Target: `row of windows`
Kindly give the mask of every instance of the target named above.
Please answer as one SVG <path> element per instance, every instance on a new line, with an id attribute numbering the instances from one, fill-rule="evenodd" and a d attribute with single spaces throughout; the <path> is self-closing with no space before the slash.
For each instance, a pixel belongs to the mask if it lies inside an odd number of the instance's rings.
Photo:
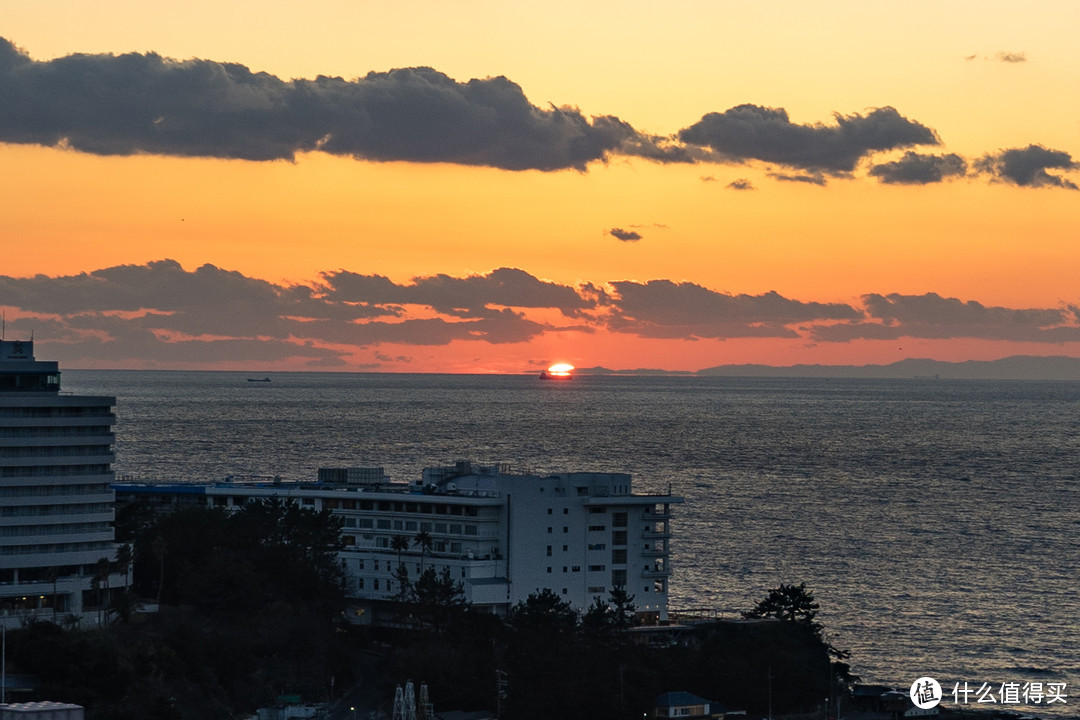
<path id="1" fill-rule="evenodd" d="M 100 484 L 43 485 L 20 486 L 0 487 L 0 498 L 33 497 L 44 497 L 107 494 L 111 493 L 110 486 L 106 483 Z"/>
<path id="2" fill-rule="evenodd" d="M 71 406 L 63 407 L 8 407 L 0 408 L 0 418 L 68 418 L 91 417 L 113 417 L 112 408 L 107 406 L 93 406 L 87 407 Z"/>
<path id="3" fill-rule="evenodd" d="M 108 455 L 112 453 L 111 445 L 84 445 L 82 446 L 69 446 L 53 447 L 45 446 L 0 447 L 0 458 L 19 458 L 65 456 L 81 456 Z"/>
<path id="4" fill-rule="evenodd" d="M 109 523 L 75 523 L 73 524 L 56 524 L 21 526 L 0 526 L 0 537 L 26 537 L 71 534 L 80 534 L 109 531 L 111 527 Z"/>
<path id="5" fill-rule="evenodd" d="M 478 526 L 469 524 L 421 522 L 383 519 L 345 517 L 344 522 L 344 528 L 395 530 L 414 533 L 423 532 L 442 534 L 474 536 L 478 535 Z"/>
<path id="6" fill-rule="evenodd" d="M 111 473 L 111 466 L 107 464 L 76 464 L 74 465 L 54 465 L 32 466 L 0 467 L 0 477 L 39 477 L 85 475 L 101 475 Z"/>
<path id="7" fill-rule="evenodd" d="M 588 572 L 602 572 L 606 570 L 606 566 L 602 565 L 590 565 L 588 568 Z M 569 566 L 569 571 L 567 566 L 562 566 L 562 572 L 565 573 L 571 572 L 576 573 L 581 571 L 581 566 Z M 552 574 L 552 567 L 548 566 L 546 569 L 548 574 Z"/>
<path id="8" fill-rule="evenodd" d="M 411 513 L 462 516 L 477 516 L 478 508 L 474 506 L 466 506 L 441 503 L 415 502 L 357 499 L 323 498 L 321 506 L 325 509 L 365 510 L 369 511 Z"/>
<path id="9" fill-rule="evenodd" d="M 112 549 L 112 542 L 102 541 L 104 542 L 88 542 L 33 545 L 9 546 L 0 547 L 0 555 L 6 556 L 15 555 L 42 554 L 51 554 L 99 550 L 109 553 Z"/>
<path id="10" fill-rule="evenodd" d="M 88 504 L 54 505 L 33 505 L 7 506 L 0 508 L 0 517 L 8 518 L 89 514 L 108 513 L 112 511 L 113 507 L 112 503 L 92 503 Z"/>
<path id="11" fill-rule="evenodd" d="M 46 426 L 42 427 L 0 427 L 0 438 L 45 438 L 78 437 L 110 436 L 112 432 L 109 426 L 65 426 L 61 427 Z"/>

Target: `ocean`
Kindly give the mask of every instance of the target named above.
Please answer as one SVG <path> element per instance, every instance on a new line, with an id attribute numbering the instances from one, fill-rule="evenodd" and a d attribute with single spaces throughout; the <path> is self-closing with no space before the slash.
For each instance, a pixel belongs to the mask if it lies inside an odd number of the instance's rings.
<path id="1" fill-rule="evenodd" d="M 818 617 L 834 645 L 850 651 L 852 670 L 865 681 L 907 689 L 917 677 L 937 678 L 949 707 L 955 685 L 990 686 L 997 705 L 969 703 L 1058 718 L 1080 714 L 1080 383 L 1056 382 L 579 376 L 570 382 L 542 382 L 534 376 L 496 376 L 273 373 L 270 382 L 250 382 L 242 372 L 64 371 L 64 391 L 117 396 L 116 475 L 151 481 L 201 481 L 252 475 L 314 480 L 319 466 L 382 465 L 395 480 L 412 481 L 424 467 L 466 458 L 540 471 L 630 472 L 637 492 L 672 492 L 686 499 L 673 510 L 671 609 L 699 609 L 734 618 L 780 583 L 806 583 L 822 607 Z M 1013 682 L 1030 690 L 1064 686 L 1065 702 L 1004 703 Z"/>

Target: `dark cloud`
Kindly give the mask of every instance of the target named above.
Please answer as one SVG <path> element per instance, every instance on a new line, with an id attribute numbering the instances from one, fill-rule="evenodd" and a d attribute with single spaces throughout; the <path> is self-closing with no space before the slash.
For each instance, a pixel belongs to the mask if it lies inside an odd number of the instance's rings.
<path id="1" fill-rule="evenodd" d="M 793 323 L 820 320 L 850 320 L 861 316 L 854 308 L 843 304 L 804 303 L 785 298 L 774 292 L 756 296 L 719 293 L 693 283 L 676 283 L 669 280 L 655 280 L 644 283 L 624 281 L 611 283 L 616 295 L 608 299 L 612 306 L 608 322 L 611 329 L 651 337 L 716 338 L 753 337 L 797 337 L 796 332 L 786 326 Z"/>
<path id="2" fill-rule="evenodd" d="M 883 340 L 910 337 L 931 339 L 970 338 L 1001 340 L 1020 342 L 1047 342 L 1056 343 L 1080 340 L 1080 330 L 1077 326 L 1076 308 L 1040 309 L 1017 309 L 985 306 L 977 302 L 942 297 L 934 292 L 922 295 L 870 294 L 863 297 L 866 319 L 854 322 L 819 326 L 812 328 L 812 338 L 820 341 L 839 342 L 861 339 Z"/>
<path id="3" fill-rule="evenodd" d="M 999 62 L 1012 63 L 1022 63 L 1027 61 L 1026 55 L 1023 51 L 1019 52 L 1008 52 L 1002 51 L 997 53 L 996 58 Z"/>
<path id="4" fill-rule="evenodd" d="M 729 183 L 726 187 L 730 189 L 742 191 L 749 190 L 754 190 L 755 188 L 753 184 L 749 179 L 740 178 Z"/>
<path id="5" fill-rule="evenodd" d="M 442 313 L 461 316 L 478 315 L 490 307 L 557 308 L 566 316 L 575 316 L 590 305 L 573 288 L 541 280 L 519 269 L 499 268 L 485 275 L 475 275 L 464 278 L 455 278 L 444 274 L 414 278 L 410 285 L 398 285 L 381 276 L 366 276 L 344 271 L 322 274 L 326 285 L 324 289 L 328 300 L 367 305 L 405 304 L 426 305 Z"/>
<path id="6" fill-rule="evenodd" d="M 519 86 L 502 76 L 460 83 L 431 68 L 409 68 L 373 73 L 352 82 L 332 77 L 288 81 L 235 64 L 198 60 L 174 61 L 155 54 L 96 55 L 78 54 L 42 62 L 34 61 L 0 37 L 0 142 L 64 145 L 85 152 L 106 155 L 152 154 L 266 160 L 293 159 L 297 153 L 316 150 L 378 161 L 446 162 L 521 170 L 582 169 L 628 142 L 649 145 L 627 124 L 613 117 L 586 118 L 574 108 L 539 108 L 529 103 Z"/>
<path id="7" fill-rule="evenodd" d="M 1049 149 L 1034 144 L 1024 148 L 1016 148 L 1004 150 L 996 154 L 989 154 L 977 161 L 976 168 L 981 171 L 990 174 L 994 179 L 1024 187 L 1059 187 L 1074 190 L 1078 189 L 1076 184 L 1065 178 L 1048 173 L 1047 169 L 1070 171 L 1075 170 L 1080 166 L 1067 152 Z"/>
<path id="8" fill-rule="evenodd" d="M 926 155 L 909 151 L 899 160 L 875 165 L 869 171 L 869 175 L 876 177 L 883 183 L 896 184 L 925 184 L 941 182 L 947 177 L 966 175 L 967 162 L 957 154 L 935 155 Z"/>
<path id="9" fill-rule="evenodd" d="M 793 124 L 783 108 L 770 108 L 747 104 L 738 106 L 721 113 L 707 113 L 700 121 L 678 133 L 678 138 L 685 143 L 707 147 L 732 161 L 757 160 L 775 163 L 816 173 L 840 174 L 852 172 L 862 158 L 872 153 L 917 145 L 936 145 L 938 141 L 932 129 L 903 117 L 892 107 L 875 109 L 866 115 L 835 115 L 835 126 Z"/>
<path id="10" fill-rule="evenodd" d="M 496 344 L 526 342 L 550 332 L 592 333 L 606 330 L 646 337 L 688 340 L 763 337 L 823 342 L 845 342 L 856 339 L 891 340 L 906 337 L 937 339 L 962 338 L 1051 343 L 1080 341 L 1078 308 L 1010 309 L 935 295 L 865 295 L 860 306 L 791 300 L 776 293 L 730 295 L 692 283 L 663 280 L 586 283 L 574 288 L 540 280 L 511 267 L 461 278 L 440 274 L 397 284 L 384 277 L 341 270 L 325 274 L 313 285 L 278 285 L 207 265 L 190 272 L 167 260 L 141 266 L 125 265 L 74 276 L 18 278 L 0 276 L 0 302 L 7 311 L 9 333 L 35 333 L 57 359 L 139 366 L 190 367 L 220 363 L 300 362 L 311 368 L 358 367 L 357 354 L 384 354 L 382 346 L 430 347 L 472 341 Z M 538 309 L 546 319 L 554 309 L 573 320 L 560 326 L 528 316 Z"/>
<path id="11" fill-rule="evenodd" d="M 616 227 L 608 231 L 608 234 L 624 242 L 634 242 L 642 239 L 642 235 L 635 231 L 631 231 Z"/>
<path id="12" fill-rule="evenodd" d="M 820 186 L 825 186 L 827 182 L 826 178 L 821 173 L 805 174 L 794 174 L 770 172 L 769 176 L 781 182 L 788 182 L 810 184 Z"/>
<path id="13" fill-rule="evenodd" d="M 201 356 L 205 361 L 304 358 L 326 367 L 338 362 L 346 350 L 329 350 L 324 346 L 363 347 L 389 343 L 431 346 L 464 340 L 504 343 L 523 342 L 553 328 L 525 317 L 524 308 L 558 309 L 567 316 L 579 315 L 596 304 L 570 287 L 540 280 L 520 270 L 503 267 L 485 275 L 456 278 L 445 275 L 418 278 L 401 286 L 384 277 L 340 271 L 323 274 L 321 283 L 310 286 L 278 285 L 207 265 L 187 272 L 175 261 L 163 260 L 142 266 L 124 265 L 72 276 L 17 278 L 0 276 L 0 304 L 31 316 L 8 323 L 12 330 L 33 329 L 74 345 L 102 360 L 123 360 L 139 357 L 152 361 L 184 363 Z M 419 317 L 409 306 L 423 306 L 443 317 Z M 262 357 L 247 354 L 262 343 L 268 350 Z"/>

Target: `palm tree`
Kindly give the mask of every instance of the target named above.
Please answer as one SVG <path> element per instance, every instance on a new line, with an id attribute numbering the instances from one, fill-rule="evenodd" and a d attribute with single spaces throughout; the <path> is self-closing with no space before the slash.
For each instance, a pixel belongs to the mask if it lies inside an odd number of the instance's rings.
<path id="1" fill-rule="evenodd" d="M 390 548 L 397 552 L 398 562 L 398 566 L 399 568 L 403 567 L 402 562 L 402 552 L 408 550 L 410 545 L 408 536 L 397 534 L 392 537 L 390 541 Z"/>
<path id="2" fill-rule="evenodd" d="M 168 543 L 164 536 L 158 535 L 154 540 L 152 546 L 153 550 L 159 561 L 159 576 L 156 599 L 156 603 L 160 607 L 165 576 L 165 558 L 168 548 Z"/>
<path id="3" fill-rule="evenodd" d="M 106 557 L 102 557 L 92 566 L 94 572 L 92 580 L 92 587 L 97 591 L 99 608 L 99 626 L 102 625 L 102 607 L 104 607 L 106 620 L 108 616 L 109 577 L 113 569 L 113 565 Z M 102 584 L 104 584 L 104 602 L 102 601 L 101 592 Z"/>
<path id="4" fill-rule="evenodd" d="M 56 623 L 58 593 L 57 584 L 60 573 L 60 568 L 53 566 L 47 569 L 46 574 L 46 581 L 51 582 L 53 586 L 52 601 L 52 608 L 53 622 Z"/>
<path id="5" fill-rule="evenodd" d="M 419 547 L 421 552 L 421 575 L 423 570 L 425 555 L 433 549 L 433 541 L 431 535 L 426 531 L 421 530 L 414 538 L 413 545 Z"/>
<path id="6" fill-rule="evenodd" d="M 132 545 L 125 543 L 118 546 L 116 554 L 116 566 L 124 576 L 124 584 L 125 590 L 129 589 L 129 574 L 131 569 L 131 565 L 133 561 L 133 554 Z"/>

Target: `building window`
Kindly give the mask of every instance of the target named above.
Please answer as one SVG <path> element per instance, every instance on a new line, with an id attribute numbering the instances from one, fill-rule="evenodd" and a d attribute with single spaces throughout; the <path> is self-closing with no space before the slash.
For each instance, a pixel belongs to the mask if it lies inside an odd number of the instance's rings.
<path id="1" fill-rule="evenodd" d="M 562 547 L 562 551 L 565 552 L 569 551 L 568 550 L 568 545 L 565 545 L 565 543 Z"/>
<path id="2" fill-rule="evenodd" d="M 627 531 L 612 531 L 612 543 L 615 545 L 627 545 Z"/>
<path id="3" fill-rule="evenodd" d="M 613 549 L 612 554 L 612 564 L 626 564 L 627 560 L 627 549 Z"/>
<path id="4" fill-rule="evenodd" d="M 626 570 L 612 570 L 612 587 L 625 587 L 626 583 L 627 574 Z"/>
<path id="5" fill-rule="evenodd" d="M 567 588 L 562 588 L 562 594 L 565 595 L 569 592 L 568 591 Z"/>
<path id="6" fill-rule="evenodd" d="M 568 526 L 563 526 L 563 533 L 566 534 L 568 533 Z"/>
<path id="7" fill-rule="evenodd" d="M 588 572 L 601 572 L 606 570 L 606 565 L 588 565 Z"/>
<path id="8" fill-rule="evenodd" d="M 552 527 L 548 526 L 546 530 L 548 534 L 551 534 L 553 530 Z"/>
<path id="9" fill-rule="evenodd" d="M 358 569 L 362 571 L 363 570 L 364 570 L 365 561 L 361 558 L 358 562 Z"/>
<path id="10" fill-rule="evenodd" d="M 415 521 L 407 521 L 405 524 L 405 530 L 407 531 L 416 532 L 418 528 L 418 523 Z"/>
<path id="11" fill-rule="evenodd" d="M 364 588 L 365 583 L 364 578 L 358 578 L 358 589 L 363 590 Z"/>
<path id="12" fill-rule="evenodd" d="M 546 554 L 548 557 L 552 556 L 552 547 L 553 546 L 550 545 L 546 546 Z"/>
<path id="13" fill-rule="evenodd" d="M 613 527 L 628 527 L 628 514 L 625 512 L 616 512 L 612 514 L 612 523 Z"/>
<path id="14" fill-rule="evenodd" d="M 568 508 L 564 508 L 563 510 L 563 514 L 566 515 L 568 514 Z"/>
<path id="15" fill-rule="evenodd" d="M 576 573 L 579 572 L 580 572 L 580 566 L 572 566 L 572 567 L 571 571 Z"/>
<path id="16" fill-rule="evenodd" d="M 590 525 L 587 529 L 591 532 L 602 532 L 606 530 L 606 526 L 602 525 Z"/>
<path id="17" fill-rule="evenodd" d="M 547 514 L 549 515 L 553 514 L 553 510 L 552 508 L 548 508 L 547 510 Z"/>
<path id="18" fill-rule="evenodd" d="M 588 494 L 588 487 L 577 487 L 576 490 L 578 496 L 587 496 Z"/>
<path id="19" fill-rule="evenodd" d="M 373 582 L 373 586 L 376 591 L 380 589 L 379 586 L 379 579 L 375 578 Z"/>
<path id="20" fill-rule="evenodd" d="M 547 574 L 551 574 L 552 573 L 552 569 L 549 565 L 546 569 Z"/>

